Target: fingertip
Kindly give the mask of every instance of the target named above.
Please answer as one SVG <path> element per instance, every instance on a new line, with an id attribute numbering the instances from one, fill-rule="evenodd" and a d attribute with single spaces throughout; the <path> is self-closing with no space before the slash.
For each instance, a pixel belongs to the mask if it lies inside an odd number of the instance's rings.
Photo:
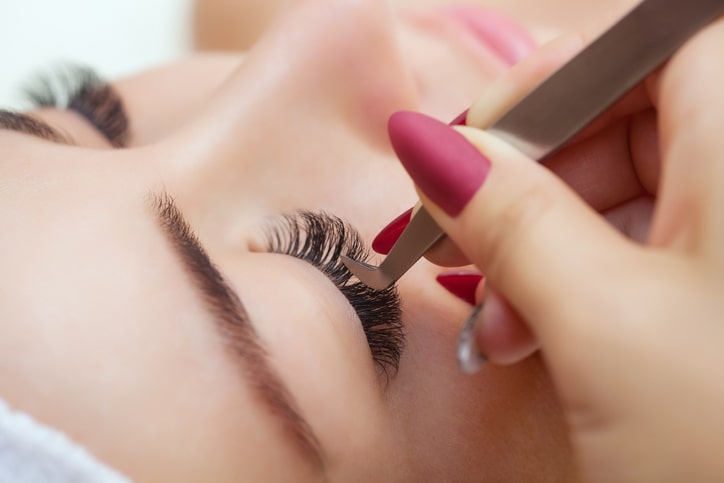
<path id="1" fill-rule="evenodd" d="M 475 374 L 488 362 L 499 365 L 511 365 L 522 361 L 538 351 L 538 345 L 532 333 L 524 322 L 504 299 L 492 291 L 487 291 L 486 300 L 475 306 L 461 328 L 458 344 L 458 359 L 461 371 L 467 374 Z"/>
<path id="2" fill-rule="evenodd" d="M 448 237 L 445 237 L 433 245 L 424 255 L 427 260 L 436 265 L 444 267 L 459 267 L 471 264 L 469 260 L 454 241 Z"/>
<path id="3" fill-rule="evenodd" d="M 509 365 L 517 363 L 527 358 L 538 350 L 538 344 L 531 330 L 513 308 L 498 293 L 488 288 L 481 314 L 481 322 L 475 334 L 477 345 L 490 362 L 501 365 Z"/>

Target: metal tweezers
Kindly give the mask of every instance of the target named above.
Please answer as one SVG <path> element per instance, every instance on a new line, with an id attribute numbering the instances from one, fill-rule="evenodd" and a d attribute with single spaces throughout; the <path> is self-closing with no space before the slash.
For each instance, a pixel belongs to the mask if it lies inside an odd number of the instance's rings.
<path id="1" fill-rule="evenodd" d="M 506 141 L 536 161 L 540 161 L 552 153 L 661 64 L 689 38 L 706 25 L 724 13 L 724 0 L 644 0 L 597 39 L 514 106 L 487 130 Z M 381 265 L 377 267 L 342 256 L 343 263 L 362 283 L 380 291 L 390 286 L 412 267 L 432 246 L 445 235 L 423 206 L 414 216 Z"/>

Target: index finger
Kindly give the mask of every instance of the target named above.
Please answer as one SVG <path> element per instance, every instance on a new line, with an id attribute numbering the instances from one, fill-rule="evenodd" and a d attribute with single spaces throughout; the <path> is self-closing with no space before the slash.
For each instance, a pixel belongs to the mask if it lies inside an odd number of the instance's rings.
<path id="1" fill-rule="evenodd" d="M 652 244 L 668 246 L 675 245 L 685 251 L 705 254 L 712 259 L 721 260 L 724 237 L 724 224 L 721 219 L 724 208 L 724 162 L 724 137 L 721 130 L 724 125 L 724 66 L 717 60 L 724 46 L 724 20 L 719 20 L 699 33 L 677 53 L 664 71 L 660 90 L 662 151 L 665 157 L 661 193 L 657 218 L 652 228 Z"/>

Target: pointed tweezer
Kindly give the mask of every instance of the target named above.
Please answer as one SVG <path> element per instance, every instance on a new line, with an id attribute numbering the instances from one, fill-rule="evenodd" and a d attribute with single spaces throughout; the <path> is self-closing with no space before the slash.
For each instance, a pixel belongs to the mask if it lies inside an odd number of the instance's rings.
<path id="1" fill-rule="evenodd" d="M 381 290 L 388 287 L 417 262 L 422 255 L 428 251 L 435 242 L 442 238 L 445 234 L 434 221 L 425 208 L 421 207 L 410 222 L 394 245 L 388 257 L 377 267 L 355 260 L 343 255 L 342 260 L 347 267 L 362 283 L 376 290 Z"/>
<path id="2" fill-rule="evenodd" d="M 557 149 L 664 61 L 693 34 L 724 13 L 724 0 L 644 0 L 597 39 L 530 93 L 488 129 L 533 159 L 539 161 Z M 437 241 L 445 235 L 423 207 L 417 212 L 380 266 L 376 267 L 343 256 L 342 261 L 361 282 L 377 290 L 387 288 L 402 276 Z"/>

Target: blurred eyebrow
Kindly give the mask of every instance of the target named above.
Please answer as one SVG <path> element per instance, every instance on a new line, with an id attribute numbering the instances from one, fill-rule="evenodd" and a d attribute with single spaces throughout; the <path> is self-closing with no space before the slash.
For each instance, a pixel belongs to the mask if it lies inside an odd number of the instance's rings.
<path id="1" fill-rule="evenodd" d="M 70 139 L 45 122 L 25 114 L 6 110 L 0 110 L 0 129 L 9 130 L 31 135 L 56 143 L 70 145 L 74 144 Z"/>
<path id="2" fill-rule="evenodd" d="M 242 371 L 253 391 L 271 413 L 279 419 L 293 443 L 318 470 L 323 471 L 323 463 L 319 441 L 310 426 L 297 410 L 294 398 L 277 373 L 270 365 L 267 355 L 239 297 L 228 285 L 221 274 L 211 261 L 195 235 L 171 197 L 166 194 L 150 194 L 150 200 L 160 226 L 192 279 L 204 303 L 213 316 L 219 332 L 242 365 Z"/>

